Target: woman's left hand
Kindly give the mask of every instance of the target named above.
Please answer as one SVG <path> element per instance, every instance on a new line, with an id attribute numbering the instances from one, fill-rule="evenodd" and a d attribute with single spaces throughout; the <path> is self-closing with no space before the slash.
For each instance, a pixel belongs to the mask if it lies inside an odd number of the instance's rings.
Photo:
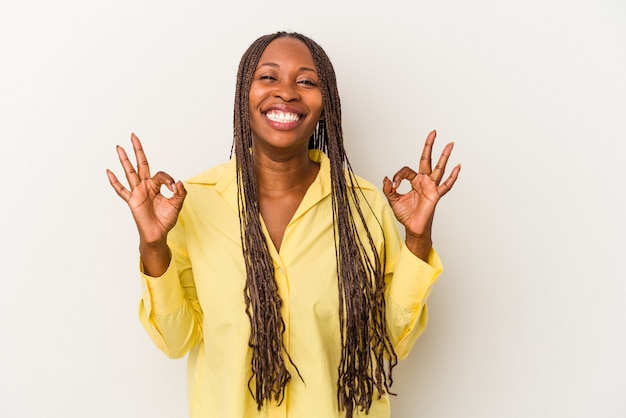
<path id="1" fill-rule="evenodd" d="M 383 181 L 383 191 L 387 198 L 396 217 L 406 227 L 406 243 L 410 250 L 419 257 L 425 260 L 428 256 L 432 244 L 431 233 L 435 209 L 438 202 L 452 187 L 458 178 L 461 166 L 455 166 L 445 181 L 441 182 L 445 171 L 446 165 L 453 149 L 454 143 L 450 143 L 445 146 L 434 169 L 431 162 L 432 150 L 436 135 L 436 131 L 432 131 L 427 137 L 419 164 L 419 173 L 405 166 L 394 175 L 392 180 L 386 177 Z M 404 194 L 398 194 L 397 189 L 404 179 L 410 181 L 411 190 Z"/>

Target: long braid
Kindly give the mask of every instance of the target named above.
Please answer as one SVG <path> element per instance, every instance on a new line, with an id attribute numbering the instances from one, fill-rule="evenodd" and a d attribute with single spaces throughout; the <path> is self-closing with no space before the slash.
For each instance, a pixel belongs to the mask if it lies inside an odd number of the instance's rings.
<path id="1" fill-rule="evenodd" d="M 397 361 L 386 327 L 384 291 L 384 259 L 380 260 L 363 214 L 359 198 L 360 190 L 344 149 L 341 119 L 341 107 L 334 70 L 328 56 L 317 43 L 300 34 L 280 32 L 259 38 L 247 50 L 240 63 L 237 81 L 234 122 L 234 149 L 237 162 L 237 174 L 241 237 L 247 276 L 245 291 L 246 312 L 251 321 L 251 333 L 249 343 L 253 350 L 252 371 L 249 386 L 260 410 L 265 400 L 283 400 L 285 386 L 291 377 L 286 368 L 285 357 L 294 365 L 285 349 L 283 337 L 285 326 L 280 311 L 281 302 L 274 276 L 273 265 L 260 224 L 257 184 L 251 155 L 252 137 L 249 121 L 249 91 L 259 58 L 268 44 L 276 38 L 287 36 L 302 40 L 310 50 L 319 76 L 324 115 L 310 140 L 309 147 L 322 150 L 330 157 L 333 218 L 338 277 L 339 313 L 341 341 L 341 360 L 338 366 L 337 398 L 340 411 L 345 409 L 347 418 L 352 418 L 355 409 L 369 411 L 376 388 L 379 397 L 388 391 L 391 384 L 391 372 Z M 363 227 L 367 237 L 359 236 L 358 225 Z M 385 370 L 386 359 L 390 369 Z"/>
<path id="2" fill-rule="evenodd" d="M 312 41 L 303 39 L 311 51 L 317 69 L 320 74 L 327 135 L 327 151 L 331 164 L 332 197 L 338 274 L 339 301 L 342 349 L 341 359 L 338 371 L 338 401 L 340 409 L 345 409 L 350 418 L 355 407 L 369 412 L 375 387 L 379 396 L 388 391 L 391 379 L 388 383 L 384 367 L 386 358 L 390 361 L 389 378 L 397 359 L 387 333 L 385 313 L 384 286 L 384 260 L 380 260 L 359 202 L 359 188 L 345 152 L 343 141 L 340 100 L 332 64 L 322 49 Z M 366 237 L 359 237 L 355 215 L 365 230 Z M 369 244 L 370 256 L 363 240 Z"/>

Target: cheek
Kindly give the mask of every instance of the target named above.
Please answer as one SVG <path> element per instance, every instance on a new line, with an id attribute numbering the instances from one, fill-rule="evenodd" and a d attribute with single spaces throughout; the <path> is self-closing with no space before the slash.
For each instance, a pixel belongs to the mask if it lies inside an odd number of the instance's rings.
<path id="1" fill-rule="evenodd" d="M 256 91 L 252 91 L 252 89 L 249 94 L 249 105 L 251 109 L 255 107 L 259 102 L 259 95 Z"/>
<path id="2" fill-rule="evenodd" d="M 266 92 L 262 85 L 261 86 L 255 85 L 258 83 L 253 82 L 249 91 L 249 98 L 250 108 L 252 108 L 259 105 L 263 99 L 264 96 L 266 96 Z"/>
<path id="3" fill-rule="evenodd" d="M 315 97 L 315 107 L 318 118 L 321 115 L 323 111 L 323 106 L 321 94 L 320 94 Z"/>
<path id="4" fill-rule="evenodd" d="M 258 91 L 250 91 L 248 102 L 250 120 L 253 121 L 260 118 L 259 109 L 262 103 L 262 95 L 260 95 Z"/>

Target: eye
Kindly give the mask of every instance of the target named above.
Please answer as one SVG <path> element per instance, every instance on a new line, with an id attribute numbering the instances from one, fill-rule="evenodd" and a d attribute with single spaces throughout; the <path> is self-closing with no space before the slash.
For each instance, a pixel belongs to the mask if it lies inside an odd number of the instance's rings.
<path id="1" fill-rule="evenodd" d="M 309 87 L 317 87 L 317 85 L 318 85 L 316 81 L 309 79 L 303 79 L 297 82 L 300 84 Z"/>
<path id="2" fill-rule="evenodd" d="M 266 75 L 261 75 L 257 78 L 260 80 L 269 81 L 273 81 L 278 80 L 273 75 L 269 75 L 265 74 Z"/>

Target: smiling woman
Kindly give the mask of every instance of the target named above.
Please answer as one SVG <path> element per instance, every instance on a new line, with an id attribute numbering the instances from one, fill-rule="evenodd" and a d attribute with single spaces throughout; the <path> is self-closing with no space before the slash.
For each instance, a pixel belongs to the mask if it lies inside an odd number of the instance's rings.
<path id="1" fill-rule="evenodd" d="M 431 231 L 435 208 L 440 198 L 452 188 L 461 168 L 457 165 L 444 180 L 445 169 L 453 144 L 446 145 L 434 169 L 430 161 L 436 133 L 427 136 L 418 171 L 405 167 L 383 182 L 383 193 L 352 172 L 343 145 L 340 102 L 333 68 L 322 47 L 301 34 L 280 32 L 257 39 L 242 56 L 238 73 L 235 100 L 233 157 L 228 163 L 215 167 L 183 183 L 162 172 L 152 175 L 139 138 L 131 136 L 136 162 L 134 167 L 123 148 L 117 150 L 130 189 L 122 185 L 110 170 L 107 175 L 115 191 L 129 205 L 138 228 L 145 291 L 140 302 L 140 320 L 155 343 L 169 357 L 189 356 L 189 399 L 192 418 L 273 416 L 296 417 L 390 417 L 388 392 L 392 370 L 399 357 L 404 359 L 427 324 L 426 300 L 442 268 L 431 244 Z M 396 189 L 404 179 L 411 183 L 411 191 L 400 195 Z M 397 220 L 406 228 L 405 243 L 400 239 Z M 169 199 L 160 194 L 162 184 L 174 193 Z"/>

